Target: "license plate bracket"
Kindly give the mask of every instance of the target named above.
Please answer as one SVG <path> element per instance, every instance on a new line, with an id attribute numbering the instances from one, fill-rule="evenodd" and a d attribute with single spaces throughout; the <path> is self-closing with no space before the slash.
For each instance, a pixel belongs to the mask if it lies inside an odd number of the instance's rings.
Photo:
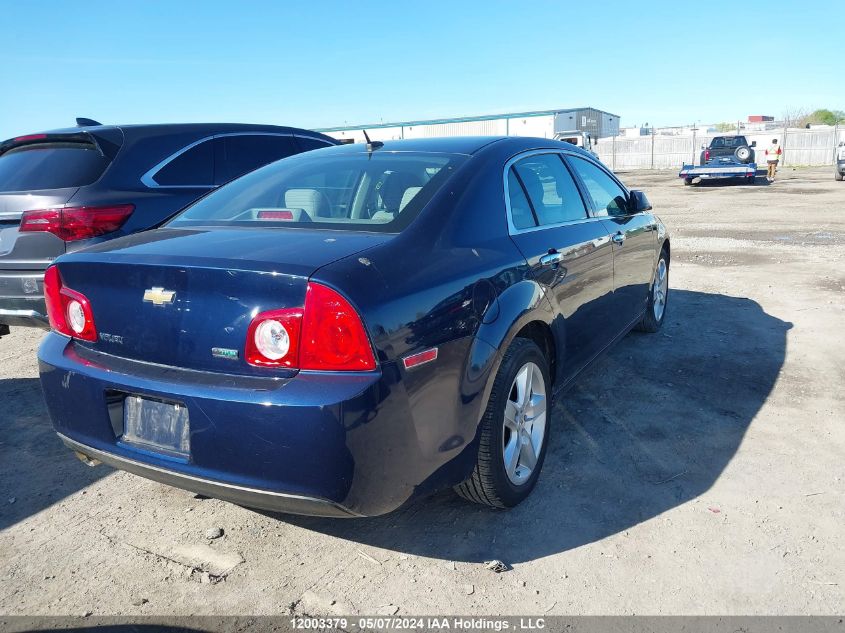
<path id="1" fill-rule="evenodd" d="M 124 430 L 121 441 L 147 449 L 179 457 L 186 458 L 190 455 L 190 431 L 188 411 L 183 403 L 169 402 L 133 395 L 127 395 L 124 401 Z"/>

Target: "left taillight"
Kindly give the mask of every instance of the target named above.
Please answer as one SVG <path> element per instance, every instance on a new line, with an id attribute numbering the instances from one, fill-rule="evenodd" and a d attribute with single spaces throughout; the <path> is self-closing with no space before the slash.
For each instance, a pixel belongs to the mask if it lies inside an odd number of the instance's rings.
<path id="1" fill-rule="evenodd" d="M 319 371 L 370 371 L 376 368 L 375 358 L 361 317 L 350 303 L 337 291 L 318 283 L 310 282 L 307 287 L 304 307 L 282 309 L 263 312 L 254 317 L 248 328 L 245 349 L 245 359 L 249 364 L 267 367 L 283 367 L 295 369 Z"/>
<path id="2" fill-rule="evenodd" d="M 89 341 L 97 341 L 97 334 L 90 302 L 83 294 L 65 286 L 58 268 L 54 265 L 46 270 L 44 280 L 44 291 L 48 317 L 51 327 L 57 332 L 67 336 Z"/>
<path id="3" fill-rule="evenodd" d="M 30 210 L 23 212 L 19 232 L 50 232 L 65 241 L 73 241 L 95 237 L 118 230 L 127 220 L 134 210 L 134 205 L 130 204 L 93 207 L 70 207 Z"/>

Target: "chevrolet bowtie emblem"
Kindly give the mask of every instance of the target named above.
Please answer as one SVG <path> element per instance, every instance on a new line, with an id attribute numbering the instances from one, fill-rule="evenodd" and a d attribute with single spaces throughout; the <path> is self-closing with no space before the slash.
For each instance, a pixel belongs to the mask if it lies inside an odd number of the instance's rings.
<path id="1" fill-rule="evenodd" d="M 175 297 L 175 291 L 167 290 L 161 287 L 155 287 L 145 290 L 143 297 L 143 301 L 152 303 L 157 306 L 172 303 Z"/>

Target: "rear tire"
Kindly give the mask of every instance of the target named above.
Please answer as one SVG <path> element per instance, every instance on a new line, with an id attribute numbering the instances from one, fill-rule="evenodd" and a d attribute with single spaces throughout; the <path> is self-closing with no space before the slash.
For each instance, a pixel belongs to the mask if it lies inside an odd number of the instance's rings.
<path id="1" fill-rule="evenodd" d="M 691 186 L 693 182 L 693 179 L 691 178 L 685 178 L 684 181 L 684 185 L 687 186 Z"/>
<path id="2" fill-rule="evenodd" d="M 641 321 L 635 329 L 649 333 L 655 333 L 660 329 L 665 319 L 669 294 L 669 259 L 665 249 L 661 251 L 649 293 L 646 311 Z"/>
<path id="3" fill-rule="evenodd" d="M 835 174 L 835 180 L 838 181 L 843 181 L 843 174 L 838 171 L 836 171 Z"/>
<path id="4" fill-rule="evenodd" d="M 494 507 L 509 508 L 518 505 L 532 492 L 541 471 L 546 451 L 550 421 L 551 382 L 549 377 L 548 362 L 541 350 L 532 340 L 516 337 L 506 352 L 495 379 L 485 412 L 480 423 L 480 439 L 476 464 L 469 479 L 455 487 L 455 491 L 466 500 Z M 510 466 L 506 465 L 506 458 L 510 458 Z"/>

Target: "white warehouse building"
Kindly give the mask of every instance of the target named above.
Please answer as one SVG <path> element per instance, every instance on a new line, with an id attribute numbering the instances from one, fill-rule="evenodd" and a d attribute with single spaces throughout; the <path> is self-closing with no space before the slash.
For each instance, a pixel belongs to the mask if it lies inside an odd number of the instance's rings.
<path id="1" fill-rule="evenodd" d="M 318 131 L 348 142 L 364 142 L 363 130 L 366 130 L 371 140 L 391 140 L 409 138 L 456 136 L 528 136 L 544 138 L 553 138 L 555 134 L 577 130 L 584 132 L 594 139 L 619 135 L 619 116 L 592 108 L 579 108 L 536 111 L 444 119 L 371 124 L 323 128 Z"/>

